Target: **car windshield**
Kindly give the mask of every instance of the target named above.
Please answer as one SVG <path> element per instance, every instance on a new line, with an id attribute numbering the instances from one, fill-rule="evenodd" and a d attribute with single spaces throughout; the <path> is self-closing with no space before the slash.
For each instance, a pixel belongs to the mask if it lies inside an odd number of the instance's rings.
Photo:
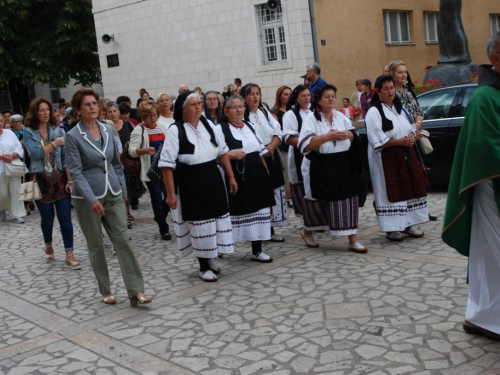
<path id="1" fill-rule="evenodd" d="M 424 114 L 424 120 L 430 120 L 447 118 L 452 104 L 457 92 L 458 92 L 458 88 L 450 88 L 437 91 L 432 91 L 425 95 L 423 95 L 418 98 L 419 104 Z"/>

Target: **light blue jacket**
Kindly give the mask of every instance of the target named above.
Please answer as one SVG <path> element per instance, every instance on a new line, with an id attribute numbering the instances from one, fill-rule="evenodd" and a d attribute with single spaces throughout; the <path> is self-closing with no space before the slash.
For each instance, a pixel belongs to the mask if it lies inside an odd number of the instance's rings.
<path id="1" fill-rule="evenodd" d="M 29 171 L 31 173 L 39 173 L 43 171 L 44 165 L 45 155 L 41 138 L 40 132 L 31 128 L 25 128 L 23 136 L 24 143 L 31 160 Z M 55 148 L 54 152 L 56 157 L 57 168 L 62 172 L 66 168 L 65 151 L 64 145 Z M 65 136 L 59 127 L 55 127 L 48 125 L 49 141 L 53 141 L 57 137 Z"/>

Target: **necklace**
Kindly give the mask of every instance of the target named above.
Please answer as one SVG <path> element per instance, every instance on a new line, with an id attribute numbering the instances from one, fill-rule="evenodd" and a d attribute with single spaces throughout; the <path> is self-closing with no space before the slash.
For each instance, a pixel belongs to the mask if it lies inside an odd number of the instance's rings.
<path id="1" fill-rule="evenodd" d="M 250 111 L 252 112 L 249 113 L 251 113 L 255 121 L 255 123 L 258 123 L 256 124 L 261 125 L 261 123 L 257 112 Z"/>
<path id="2" fill-rule="evenodd" d="M 243 128 L 245 124 L 243 122 L 241 125 L 237 125 L 230 122 L 230 126 L 231 125 L 234 127 L 238 129 L 242 129 Z"/>
<path id="3" fill-rule="evenodd" d="M 239 160 L 236 161 L 236 169 L 239 175 L 240 174 L 242 177 L 242 181 L 244 181 L 245 166 L 245 158 L 243 158 L 242 161 L 242 168 L 243 168 L 240 172 L 239 167 Z"/>
<path id="4" fill-rule="evenodd" d="M 197 137 L 201 139 L 201 133 L 192 125 L 188 122 L 186 122 L 193 131 Z"/>
<path id="5" fill-rule="evenodd" d="M 398 114 L 396 110 L 385 103 L 383 103 L 385 107 L 386 107 L 393 113 L 397 116 Z"/>

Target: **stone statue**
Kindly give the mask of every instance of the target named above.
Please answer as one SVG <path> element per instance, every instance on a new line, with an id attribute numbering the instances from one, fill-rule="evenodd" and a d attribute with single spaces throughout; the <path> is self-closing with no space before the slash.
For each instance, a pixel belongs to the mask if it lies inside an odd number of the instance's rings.
<path id="1" fill-rule="evenodd" d="M 468 46 L 467 36 L 464 29 L 461 18 L 462 0 L 440 0 L 440 6 L 437 29 L 438 29 L 439 55 L 438 64 L 428 71 L 424 77 L 424 81 L 437 80 L 443 85 L 458 83 L 468 80 L 472 74 L 478 70 L 477 65 L 471 62 L 471 58 Z"/>
<path id="2" fill-rule="evenodd" d="M 437 29 L 438 29 L 438 37 L 440 53 L 438 63 L 471 63 L 471 58 L 468 47 L 468 40 L 462 22 L 461 16 L 462 4 L 462 0 L 440 0 L 440 6 Z"/>

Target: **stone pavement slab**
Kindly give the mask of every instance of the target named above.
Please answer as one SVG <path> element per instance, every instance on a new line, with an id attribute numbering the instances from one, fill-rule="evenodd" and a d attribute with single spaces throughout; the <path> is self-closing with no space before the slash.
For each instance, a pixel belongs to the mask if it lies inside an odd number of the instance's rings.
<path id="1" fill-rule="evenodd" d="M 269 264 L 250 262 L 250 243 L 237 243 L 234 255 L 220 259 L 222 273 L 217 283 L 204 283 L 198 277 L 197 262 L 193 257 L 179 258 L 176 241 L 161 241 L 147 196 L 142 197 L 130 235 L 145 278 L 147 294 L 155 299 L 150 306 L 130 308 L 117 261 L 110 248 L 106 248 L 111 283 L 119 304 L 112 306 L 102 304 L 86 252 L 85 243 L 75 217 L 75 255 L 82 264 L 82 271 L 72 271 L 65 267 L 59 228 L 54 228 L 55 263 L 44 262 L 42 238 L 37 211 L 21 225 L 8 222 L 0 224 L 0 374 L 201 374 L 205 375 L 380 374 L 450 374 L 500 374 L 500 343 L 466 333 L 461 329 L 468 291 L 466 283 L 467 259 L 440 241 L 445 193 L 433 193 L 428 196 L 430 210 L 440 220 L 420 225 L 426 237 L 396 243 L 387 241 L 380 232 L 370 196 L 360 215 L 359 239 L 370 251 L 364 255 L 347 251 L 348 238 L 333 238 L 324 232 L 316 235 L 320 248 L 312 249 L 305 246 L 300 236 L 301 222 L 289 211 L 289 225 L 276 231 L 285 236 L 286 243 L 265 242 L 264 248 L 275 260 Z"/>

